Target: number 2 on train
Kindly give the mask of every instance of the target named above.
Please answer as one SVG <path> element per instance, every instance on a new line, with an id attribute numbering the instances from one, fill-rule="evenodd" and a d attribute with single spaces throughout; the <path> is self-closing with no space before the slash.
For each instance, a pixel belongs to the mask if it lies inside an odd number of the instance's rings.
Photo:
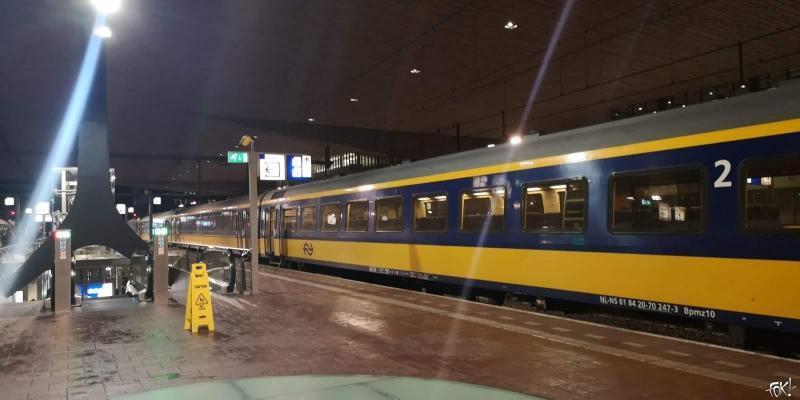
<path id="1" fill-rule="evenodd" d="M 722 167 L 723 169 L 718 178 L 715 180 L 714 185 L 715 188 L 719 188 L 732 187 L 732 182 L 729 180 L 727 180 L 731 170 L 731 162 L 725 159 L 720 159 L 722 160 L 717 160 L 714 164 L 715 167 Z"/>

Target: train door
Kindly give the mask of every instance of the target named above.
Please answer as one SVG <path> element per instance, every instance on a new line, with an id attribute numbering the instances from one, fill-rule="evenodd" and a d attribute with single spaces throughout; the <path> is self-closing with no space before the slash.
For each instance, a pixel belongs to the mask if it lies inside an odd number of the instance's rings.
<path id="1" fill-rule="evenodd" d="M 280 206 L 276 205 L 270 209 L 270 213 L 272 216 L 271 220 L 272 222 L 272 253 L 279 257 L 283 257 L 281 242 L 281 236 L 283 236 L 283 213 Z"/>
<path id="2" fill-rule="evenodd" d="M 268 207 L 259 207 L 259 248 L 263 250 L 263 255 L 268 255 L 272 253 L 271 230 L 271 219 L 272 221 L 270 210 Z"/>

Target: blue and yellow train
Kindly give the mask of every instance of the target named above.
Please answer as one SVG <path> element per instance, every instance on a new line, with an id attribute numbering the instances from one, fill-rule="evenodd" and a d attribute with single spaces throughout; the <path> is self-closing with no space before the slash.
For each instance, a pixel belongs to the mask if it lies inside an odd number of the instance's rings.
<path id="1" fill-rule="evenodd" d="M 298 262 L 434 281 L 548 298 L 569 300 L 790 332 L 800 332 L 800 84 L 789 84 L 773 90 L 537 137 L 526 137 L 521 144 L 481 149 L 264 193 L 260 199 L 260 253 Z M 247 198 L 243 198 L 194 207 L 156 216 L 170 226 L 172 243 L 246 250 Z"/>

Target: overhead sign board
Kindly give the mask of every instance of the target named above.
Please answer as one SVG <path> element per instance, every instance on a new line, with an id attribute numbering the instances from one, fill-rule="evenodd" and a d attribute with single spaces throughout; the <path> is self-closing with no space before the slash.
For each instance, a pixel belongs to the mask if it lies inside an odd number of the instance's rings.
<path id="1" fill-rule="evenodd" d="M 227 151 L 227 162 L 230 164 L 244 164 L 248 163 L 248 152 L 244 151 Z"/>
<path id="2" fill-rule="evenodd" d="M 311 158 L 309 155 L 296 155 L 286 155 L 287 180 L 294 181 L 298 181 L 307 180 L 311 178 L 312 171 Z"/>
<path id="3" fill-rule="evenodd" d="M 263 153 L 259 155 L 259 176 L 260 180 L 275 181 L 279 181 L 286 180 L 286 156 L 283 154 L 277 154 Z"/>

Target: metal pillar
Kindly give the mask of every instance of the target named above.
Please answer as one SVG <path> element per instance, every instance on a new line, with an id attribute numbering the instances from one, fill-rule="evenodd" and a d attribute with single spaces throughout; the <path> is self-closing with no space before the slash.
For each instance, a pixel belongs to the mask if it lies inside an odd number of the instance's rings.
<path id="1" fill-rule="evenodd" d="M 55 238 L 54 262 L 55 268 L 54 275 L 55 281 L 53 297 L 55 302 L 54 309 L 57 312 L 71 311 L 71 302 L 72 288 L 70 287 L 72 282 L 71 269 L 71 230 L 59 230 L 55 232 L 56 240 Z"/>
<path id="2" fill-rule="evenodd" d="M 257 185 L 258 181 L 258 154 L 252 148 L 248 157 L 249 177 L 249 239 L 248 246 L 250 250 L 251 260 L 251 281 L 250 279 L 251 294 L 258 294 L 258 269 L 259 259 L 258 236 L 258 198 L 257 193 L 258 189 Z"/>
<path id="3" fill-rule="evenodd" d="M 153 287 L 154 303 L 157 305 L 167 305 L 169 302 L 168 279 L 168 267 L 169 251 L 166 238 L 166 228 L 161 227 L 156 230 L 153 242 L 154 249 L 153 266 Z"/>

